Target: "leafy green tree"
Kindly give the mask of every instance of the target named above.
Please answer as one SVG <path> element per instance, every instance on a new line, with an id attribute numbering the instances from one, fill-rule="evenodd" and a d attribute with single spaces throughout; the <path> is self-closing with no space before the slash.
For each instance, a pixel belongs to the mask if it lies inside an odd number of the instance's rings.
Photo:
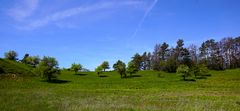
<path id="1" fill-rule="evenodd" d="M 160 49 L 161 49 L 160 53 L 161 57 L 161 61 L 162 59 L 164 61 L 166 57 L 167 52 L 169 49 L 168 50 L 169 45 L 165 42 L 161 45 Z"/>
<path id="2" fill-rule="evenodd" d="M 13 60 L 17 60 L 17 58 L 18 54 L 14 51 L 12 50 L 10 51 L 9 51 L 4 54 L 6 59 Z"/>
<path id="3" fill-rule="evenodd" d="M 48 81 L 51 81 L 52 79 L 57 77 L 60 73 L 60 71 L 58 67 L 58 63 L 56 59 L 52 57 L 50 57 L 44 56 L 40 63 L 39 64 L 37 68 L 39 69 L 40 73 L 42 78 L 44 78 Z"/>
<path id="4" fill-rule="evenodd" d="M 102 69 L 102 65 L 98 66 L 95 70 L 95 71 L 98 75 L 99 77 L 100 73 L 102 73 L 103 67 Z"/>
<path id="5" fill-rule="evenodd" d="M 191 74 L 189 72 L 190 69 L 189 68 L 187 65 L 180 65 L 179 67 L 178 65 L 177 72 L 177 73 L 181 75 L 182 76 L 185 81 L 187 79 L 185 78 L 191 76 Z"/>
<path id="6" fill-rule="evenodd" d="M 173 56 L 171 56 L 171 57 L 167 59 L 165 66 L 166 71 L 169 72 L 176 72 L 176 70 L 178 66 L 177 64 L 178 64 L 175 57 Z"/>
<path id="7" fill-rule="evenodd" d="M 27 64 L 27 61 L 26 60 L 29 56 L 30 55 L 26 53 L 21 61 L 23 63 Z"/>
<path id="8" fill-rule="evenodd" d="M 138 73 L 138 70 L 135 65 L 131 60 L 128 64 L 127 70 L 127 74 L 128 72 L 132 77 L 132 74 L 136 73 L 137 71 Z"/>
<path id="9" fill-rule="evenodd" d="M 101 65 L 101 68 L 102 66 L 104 73 L 105 71 L 105 70 L 110 68 L 109 65 L 108 61 L 104 61 Z"/>
<path id="10" fill-rule="evenodd" d="M 197 67 L 199 67 L 199 74 L 203 76 L 208 74 L 209 72 L 209 71 L 206 65 L 205 64 L 201 64 Z"/>
<path id="11" fill-rule="evenodd" d="M 194 74 L 195 78 L 197 78 L 197 76 L 203 76 L 207 75 L 209 71 L 206 65 L 204 64 L 197 64 L 199 65 L 192 66 L 190 69 L 190 73 Z"/>
<path id="12" fill-rule="evenodd" d="M 138 70 L 142 70 L 141 69 L 143 65 L 143 60 L 142 56 L 137 53 L 132 57 L 132 61 L 135 65 Z"/>
<path id="13" fill-rule="evenodd" d="M 184 44 L 184 40 L 183 39 L 179 39 L 177 42 L 177 45 L 175 49 L 175 56 L 177 59 L 178 61 L 179 57 L 182 57 L 182 53 L 184 48 L 183 49 Z"/>
<path id="14" fill-rule="evenodd" d="M 40 59 L 39 56 L 29 56 L 27 57 L 26 57 L 24 61 L 25 61 L 25 64 L 28 64 L 34 67 L 35 67 L 40 63 Z"/>
<path id="15" fill-rule="evenodd" d="M 73 63 L 71 66 L 71 71 L 72 69 L 75 73 L 76 75 L 78 71 L 82 69 L 82 65 L 80 64 Z"/>
<path id="16" fill-rule="evenodd" d="M 121 78 L 123 78 L 123 74 L 125 78 L 126 76 L 126 67 L 125 63 L 119 60 L 113 65 L 114 70 L 118 72 L 121 76 Z"/>
<path id="17" fill-rule="evenodd" d="M 160 61 L 159 65 L 160 69 L 160 70 L 165 71 L 167 71 L 166 66 L 166 62 L 164 61 Z"/>

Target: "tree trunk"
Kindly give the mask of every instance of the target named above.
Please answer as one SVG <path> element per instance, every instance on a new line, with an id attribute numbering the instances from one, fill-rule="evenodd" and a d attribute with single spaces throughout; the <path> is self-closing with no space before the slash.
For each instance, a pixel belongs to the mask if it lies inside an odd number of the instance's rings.
<path id="1" fill-rule="evenodd" d="M 51 78 L 49 74 L 48 77 L 48 81 L 51 81 Z"/>

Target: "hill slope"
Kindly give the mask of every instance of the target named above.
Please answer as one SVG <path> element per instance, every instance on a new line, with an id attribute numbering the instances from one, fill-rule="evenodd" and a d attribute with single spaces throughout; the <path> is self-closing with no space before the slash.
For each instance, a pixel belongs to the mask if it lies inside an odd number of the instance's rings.
<path id="1" fill-rule="evenodd" d="M 15 74 L 23 76 L 32 75 L 34 75 L 34 72 L 33 74 L 31 66 L 26 65 L 18 62 L 4 59 L 0 59 L 0 74 Z"/>
<path id="2" fill-rule="evenodd" d="M 43 111 L 43 110 L 50 111 L 81 111 L 79 110 L 92 111 L 125 111 L 141 110 L 146 111 L 157 110 L 172 111 L 176 110 L 185 111 L 219 110 L 224 111 L 240 111 L 240 69 L 233 69 L 235 70 L 215 71 L 210 71 L 211 76 L 204 79 L 199 79 L 196 81 L 183 81 L 181 77 L 177 74 L 154 71 L 141 71 L 134 75 L 133 77 L 121 79 L 119 74 L 115 72 L 103 72 L 99 78 L 95 72 L 80 72 L 76 75 L 75 72 L 63 71 L 55 83 L 48 83 L 37 77 L 21 80 L 13 80 L 9 81 L 4 79 L 0 80 L 0 110 L 17 110 L 22 111 L 26 110 Z M 157 75 L 161 72 L 161 76 Z"/>

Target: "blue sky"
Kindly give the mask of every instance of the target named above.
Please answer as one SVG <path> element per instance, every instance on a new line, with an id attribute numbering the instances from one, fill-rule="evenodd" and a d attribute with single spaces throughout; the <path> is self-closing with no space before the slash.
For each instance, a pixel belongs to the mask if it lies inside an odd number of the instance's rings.
<path id="1" fill-rule="evenodd" d="M 128 62 L 135 53 L 142 53 L 146 51 L 152 52 L 155 44 L 165 42 L 169 43 L 171 46 L 175 46 L 175 42 L 180 38 L 184 39 L 186 45 L 193 44 L 199 45 L 204 41 L 211 38 L 219 40 L 223 37 L 240 36 L 240 15 L 239 0 L 1 0 L 0 3 L 0 53 L 2 58 L 5 51 L 13 50 L 17 51 L 20 59 L 27 53 L 31 55 L 38 55 L 42 57 L 45 55 L 55 57 L 59 62 L 60 67 L 68 67 L 73 63 L 81 63 L 84 67 L 92 70 L 104 61 L 109 61 L 111 65 L 119 59 Z"/>

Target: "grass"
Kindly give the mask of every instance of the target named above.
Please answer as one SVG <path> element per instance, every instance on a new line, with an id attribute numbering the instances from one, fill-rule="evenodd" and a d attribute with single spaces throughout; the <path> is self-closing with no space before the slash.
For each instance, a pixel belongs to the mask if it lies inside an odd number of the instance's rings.
<path id="1" fill-rule="evenodd" d="M 203 79 L 197 79 L 197 81 L 182 81 L 180 76 L 173 73 L 169 73 L 153 71 L 143 71 L 139 72 L 132 77 L 120 79 L 120 75 L 115 72 L 109 72 L 103 73 L 100 78 L 93 72 L 87 72 L 75 74 L 73 72 L 63 71 L 58 80 L 50 83 L 44 81 L 38 78 L 20 78 L 13 80 L 4 79 L 0 80 L 0 110 L 8 110 L 27 111 L 25 110 L 42 111 L 46 110 L 53 111 L 57 110 L 62 111 L 70 110 L 68 111 L 90 110 L 91 111 L 122 110 L 181 110 L 231 110 L 240 111 L 240 69 L 233 69 L 235 70 L 217 71 L 211 71 L 211 76 Z"/>
<path id="2" fill-rule="evenodd" d="M 5 59 L 1 59 L 0 57 L 0 75 L 1 77 L 1 73 L 8 74 L 14 74 L 22 76 L 30 76 L 34 75 L 33 70 L 32 72 L 32 67 L 25 64 L 20 63 L 18 62 Z"/>

